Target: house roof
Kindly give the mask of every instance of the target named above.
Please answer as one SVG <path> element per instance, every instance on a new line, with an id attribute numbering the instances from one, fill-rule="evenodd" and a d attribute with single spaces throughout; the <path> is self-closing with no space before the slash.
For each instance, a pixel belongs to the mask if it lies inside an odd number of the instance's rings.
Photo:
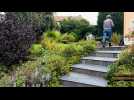
<path id="1" fill-rule="evenodd" d="M 54 16 L 55 20 L 58 21 L 62 21 L 67 18 L 76 19 L 82 19 L 82 16 Z"/>
<path id="2" fill-rule="evenodd" d="M 55 16 L 55 20 L 58 21 L 62 21 L 66 18 L 63 16 Z"/>

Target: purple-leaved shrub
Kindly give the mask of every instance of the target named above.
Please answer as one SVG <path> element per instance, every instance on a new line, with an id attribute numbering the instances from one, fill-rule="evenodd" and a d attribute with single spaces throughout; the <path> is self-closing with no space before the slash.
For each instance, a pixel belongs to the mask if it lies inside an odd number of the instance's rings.
<path id="1" fill-rule="evenodd" d="M 35 40 L 35 35 L 33 31 L 32 26 L 30 23 L 22 22 L 18 20 L 17 21 L 17 17 L 15 13 L 13 12 L 8 12 L 5 17 L 6 17 L 4 21 L 0 23 L 0 63 L 8 66 L 14 64 L 19 63 L 19 61 L 23 60 L 27 55 L 28 54 L 28 50 L 31 46 Z"/>

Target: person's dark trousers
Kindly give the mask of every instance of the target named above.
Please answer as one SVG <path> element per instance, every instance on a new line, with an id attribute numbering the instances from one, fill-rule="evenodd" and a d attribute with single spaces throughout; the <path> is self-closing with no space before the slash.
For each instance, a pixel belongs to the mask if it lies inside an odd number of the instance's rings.
<path id="1" fill-rule="evenodd" d="M 103 34 L 103 40 L 102 38 L 103 47 L 107 46 L 106 45 L 106 40 L 110 41 L 109 42 L 109 46 L 111 46 L 111 41 L 112 33 L 112 29 L 104 29 Z"/>

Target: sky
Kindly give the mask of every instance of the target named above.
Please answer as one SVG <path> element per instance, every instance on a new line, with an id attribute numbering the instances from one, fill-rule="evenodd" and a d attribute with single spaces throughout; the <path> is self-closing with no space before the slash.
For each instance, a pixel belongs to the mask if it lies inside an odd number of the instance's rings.
<path id="1" fill-rule="evenodd" d="M 80 15 L 84 18 L 88 20 L 90 23 L 90 24 L 94 25 L 98 24 L 97 23 L 98 12 L 56 12 L 55 14 L 58 16 L 76 16 Z"/>

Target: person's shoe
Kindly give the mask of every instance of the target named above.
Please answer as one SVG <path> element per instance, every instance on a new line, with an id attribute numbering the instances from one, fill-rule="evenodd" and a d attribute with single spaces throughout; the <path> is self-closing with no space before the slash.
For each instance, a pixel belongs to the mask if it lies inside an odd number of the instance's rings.
<path id="1" fill-rule="evenodd" d="M 111 45 L 113 44 L 109 43 L 109 47 L 113 46 Z"/>

